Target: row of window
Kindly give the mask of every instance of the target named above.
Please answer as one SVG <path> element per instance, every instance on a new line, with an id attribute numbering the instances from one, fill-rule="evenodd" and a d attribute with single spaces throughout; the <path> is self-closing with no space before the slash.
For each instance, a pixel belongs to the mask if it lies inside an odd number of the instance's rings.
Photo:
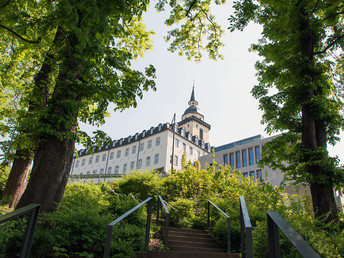
<path id="1" fill-rule="evenodd" d="M 257 171 L 252 171 L 244 173 L 242 174 L 246 177 L 248 177 L 249 176 L 254 178 L 255 179 L 259 179 L 261 182 L 262 178 L 262 171 L 260 170 L 255 170 Z"/>
<path id="2" fill-rule="evenodd" d="M 187 150 L 186 146 L 186 143 L 182 143 L 182 149 L 184 153 L 185 151 L 185 154 Z M 179 148 L 179 141 L 180 143 L 179 139 L 175 139 L 175 147 L 178 148 Z M 190 145 L 189 147 L 189 154 L 192 155 L 193 155 L 193 149 Z M 200 157 L 200 153 L 198 150 L 198 157 Z"/>
<path id="3" fill-rule="evenodd" d="M 224 154 L 223 156 L 223 160 L 224 164 L 229 165 L 233 168 L 237 168 L 237 169 L 242 167 L 251 166 L 258 163 L 259 162 L 261 158 L 260 151 L 260 146 L 255 146 L 254 148 L 242 149 L 244 150 L 233 152 L 228 154 Z"/>
<path id="4" fill-rule="evenodd" d="M 160 144 L 160 137 L 157 137 L 155 141 L 155 146 L 159 146 Z M 152 140 L 149 140 L 147 144 L 147 149 L 150 149 L 152 146 Z M 120 158 L 121 156 L 121 150 L 118 150 L 116 154 L 116 158 Z M 137 147 L 136 145 L 132 147 L 132 154 L 135 154 L 136 152 Z M 110 155 L 109 159 L 113 161 L 115 152 L 111 152 Z M 142 151 L 144 150 L 144 143 L 141 143 L 139 147 L 139 150 Z M 125 157 L 129 156 L 129 148 L 126 148 L 125 151 Z M 98 163 L 100 160 L 100 155 L 97 155 L 95 161 L 95 163 Z M 88 164 L 92 164 L 93 162 L 93 157 L 92 155 L 89 159 Z M 86 162 L 86 158 L 81 161 L 81 166 L 85 166 Z M 106 154 L 102 154 L 102 162 L 106 161 Z M 76 168 L 79 167 L 79 160 L 77 160 L 75 166 Z"/>
<path id="5" fill-rule="evenodd" d="M 151 157 L 147 157 L 146 160 L 145 167 L 150 167 L 151 165 Z M 137 165 L 137 169 L 141 169 L 143 164 L 143 160 L 141 159 L 139 159 Z M 154 159 L 154 163 L 155 165 L 159 163 L 159 154 L 155 154 Z M 123 174 L 127 173 L 128 168 L 128 164 L 124 164 L 123 167 L 122 172 Z M 114 174 L 120 174 L 120 169 L 118 165 L 116 165 L 114 170 Z M 135 166 L 135 161 L 132 161 L 130 164 L 130 171 L 136 169 Z M 106 174 L 112 174 L 112 167 L 108 167 Z M 101 168 L 100 170 L 100 174 L 104 174 L 104 168 Z M 97 174 L 97 170 L 94 170 L 93 173 L 96 174 Z M 91 172 L 87 170 L 87 174 L 91 174 Z M 84 173 L 80 173 L 81 175 Z"/>

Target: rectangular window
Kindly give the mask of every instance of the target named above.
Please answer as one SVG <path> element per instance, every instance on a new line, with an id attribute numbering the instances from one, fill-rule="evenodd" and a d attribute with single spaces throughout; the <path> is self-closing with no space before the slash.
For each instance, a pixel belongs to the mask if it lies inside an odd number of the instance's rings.
<path id="1" fill-rule="evenodd" d="M 108 169 L 107 174 L 111 174 L 112 172 L 112 167 L 108 167 Z"/>
<path id="2" fill-rule="evenodd" d="M 154 159 L 154 164 L 158 164 L 159 162 L 159 154 L 155 154 Z"/>
<path id="3" fill-rule="evenodd" d="M 85 159 L 83 159 L 81 165 L 81 166 L 85 166 Z"/>
<path id="4" fill-rule="evenodd" d="M 138 164 L 138 169 L 142 168 L 142 159 L 139 159 Z"/>
<path id="5" fill-rule="evenodd" d="M 100 170 L 100 174 L 104 174 L 104 168 L 101 168 Z"/>
<path id="6" fill-rule="evenodd" d="M 178 149 L 179 145 L 179 139 L 175 139 L 175 145 Z"/>
<path id="7" fill-rule="evenodd" d="M 186 145 L 187 144 L 183 143 L 183 152 L 186 152 Z"/>
<path id="8" fill-rule="evenodd" d="M 123 173 L 124 175 L 127 171 L 127 164 L 124 164 L 123 167 Z"/>
<path id="9" fill-rule="evenodd" d="M 239 151 L 235 153 L 236 155 L 236 168 L 241 168 L 241 163 L 240 152 Z"/>
<path id="10" fill-rule="evenodd" d="M 250 167 L 252 165 L 254 165 L 254 159 L 253 148 L 249 148 L 248 150 L 249 158 L 249 163 Z"/>
<path id="11" fill-rule="evenodd" d="M 87 171 L 88 176 L 90 173 L 90 171 Z"/>
<path id="12" fill-rule="evenodd" d="M 75 167 L 78 167 L 79 165 L 79 161 L 76 161 Z"/>
<path id="13" fill-rule="evenodd" d="M 89 160 L 89 164 L 92 164 L 93 157 L 90 157 Z"/>
<path id="14" fill-rule="evenodd" d="M 242 166 L 245 167 L 247 166 L 247 152 L 245 148 L 243 151 L 242 149 Z"/>
<path id="15" fill-rule="evenodd" d="M 135 163 L 133 160 L 130 165 L 130 170 L 134 170 L 135 168 Z"/>
<path id="16" fill-rule="evenodd" d="M 193 149 L 190 145 L 189 150 L 190 155 L 193 155 Z"/>
<path id="17" fill-rule="evenodd" d="M 246 172 L 247 173 L 243 173 L 244 178 L 245 177 L 248 177 L 248 173 Z"/>
<path id="18" fill-rule="evenodd" d="M 257 175 L 257 179 L 259 179 L 259 181 L 262 181 L 263 177 L 262 179 L 262 171 L 260 170 L 258 170 L 256 171 Z"/>
<path id="19" fill-rule="evenodd" d="M 235 167 L 234 153 L 230 153 L 229 156 L 229 160 L 231 168 L 234 169 Z"/>
<path id="20" fill-rule="evenodd" d="M 147 149 L 150 149 L 152 146 L 152 140 L 149 140 L 147 145 Z"/>
<path id="21" fill-rule="evenodd" d="M 118 164 L 115 168 L 115 174 L 119 174 L 119 167 Z"/>
<path id="22" fill-rule="evenodd" d="M 100 156 L 98 154 L 96 157 L 95 163 L 98 163 L 100 158 Z"/>
<path id="23" fill-rule="evenodd" d="M 178 165 L 178 157 L 179 156 L 175 155 L 174 160 L 174 165 L 178 166 L 176 165 Z"/>
<path id="24" fill-rule="evenodd" d="M 117 151 L 117 153 L 116 158 L 120 158 L 121 156 L 121 150 Z"/>
<path id="25" fill-rule="evenodd" d="M 146 167 L 149 167 L 150 165 L 150 157 L 147 157 L 146 160 Z"/>
<path id="26" fill-rule="evenodd" d="M 125 156 L 128 156 L 129 154 L 129 148 L 126 148 L 125 152 Z"/>
<path id="27" fill-rule="evenodd" d="M 250 177 L 256 178 L 255 177 L 255 172 L 254 171 L 250 171 Z"/>
<path id="28" fill-rule="evenodd" d="M 144 150 L 144 143 L 141 143 L 140 146 L 139 150 L 142 151 Z"/>
<path id="29" fill-rule="evenodd" d="M 102 157 L 102 161 L 105 161 L 106 159 L 106 154 L 103 154 Z"/>
<path id="30" fill-rule="evenodd" d="M 136 152 L 136 146 L 133 146 L 132 150 L 132 154 L 135 154 Z"/>
<path id="31" fill-rule="evenodd" d="M 114 157 L 114 152 L 111 152 L 110 155 L 110 159 L 111 161 Z"/>
<path id="32" fill-rule="evenodd" d="M 156 146 L 159 146 L 160 144 L 160 137 L 156 138 Z"/>
<path id="33" fill-rule="evenodd" d="M 255 146 L 255 152 L 256 158 L 256 162 L 257 164 L 260 160 L 261 159 L 260 154 L 260 147 L 259 146 Z"/>
<path id="34" fill-rule="evenodd" d="M 228 165 L 229 164 L 228 155 L 229 154 L 224 154 L 223 157 L 223 161 L 224 165 Z"/>

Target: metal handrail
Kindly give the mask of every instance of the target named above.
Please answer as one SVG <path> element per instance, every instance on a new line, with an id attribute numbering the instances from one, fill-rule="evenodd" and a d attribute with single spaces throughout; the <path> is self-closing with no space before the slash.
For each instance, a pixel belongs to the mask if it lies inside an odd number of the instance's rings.
<path id="1" fill-rule="evenodd" d="M 159 221 L 159 214 L 160 208 L 162 209 L 162 208 L 163 207 L 166 213 L 166 218 L 165 235 L 165 244 L 166 248 L 168 244 L 168 233 L 170 218 L 170 213 L 167 208 L 166 205 L 166 204 L 170 207 L 175 211 L 176 211 L 177 215 L 177 223 L 178 225 L 179 217 L 179 211 L 167 202 L 163 200 L 163 199 L 159 194 L 158 198 L 157 209 L 157 217 L 156 221 L 158 225 Z M 161 202 L 162 206 L 161 208 L 160 205 Z M 162 210 L 161 210 L 161 211 L 162 214 Z"/>
<path id="2" fill-rule="evenodd" d="M 169 221 L 169 215 L 170 215 L 168 210 L 166 206 L 164 201 L 160 195 L 158 197 L 158 202 L 157 206 L 158 204 L 157 211 L 157 225 L 159 222 L 159 217 L 160 203 L 161 201 L 162 206 L 164 209 L 166 213 L 166 218 L 165 235 L 165 245 L 167 248 L 168 242 L 168 237 Z"/>
<path id="3" fill-rule="evenodd" d="M 278 227 L 285 235 L 303 257 L 312 258 L 321 258 L 298 233 L 287 223 L 279 213 L 272 211 L 268 211 L 267 214 L 268 237 L 269 245 L 269 257 L 273 258 L 277 257 L 281 257 L 280 253 L 280 249 Z"/>
<path id="4" fill-rule="evenodd" d="M 230 217 L 218 207 L 212 202 L 209 199 L 208 202 L 208 229 L 210 226 L 210 205 L 212 205 L 221 213 L 227 218 L 227 225 L 228 239 L 227 244 L 228 248 L 228 252 L 230 252 L 231 248 L 230 239 Z"/>
<path id="5" fill-rule="evenodd" d="M 103 183 L 101 189 L 102 193 L 103 191 L 104 186 L 114 194 L 118 197 L 119 197 L 119 194 L 113 191 L 107 184 Z"/>
<path id="6" fill-rule="evenodd" d="M 245 201 L 243 196 L 239 196 L 240 204 L 240 214 L 241 234 L 241 250 L 242 256 L 240 257 L 245 257 L 252 258 L 253 256 L 253 250 L 252 231 L 252 227 L 247 209 Z"/>
<path id="7" fill-rule="evenodd" d="M 25 214 L 30 213 L 31 213 L 27 224 L 26 231 L 22 244 L 20 255 L 21 258 L 28 258 L 30 253 L 32 242 L 33 237 L 38 217 L 39 212 L 40 204 L 31 204 L 24 207 L 15 210 L 7 214 L 0 216 L 0 224 L 14 219 Z"/>
<path id="8" fill-rule="evenodd" d="M 105 245 L 104 252 L 104 258 L 108 258 L 110 255 L 110 251 L 112 235 L 112 231 L 114 226 L 139 208 L 147 203 L 148 203 L 147 212 L 146 234 L 145 239 L 145 252 L 149 251 L 148 250 L 150 231 L 151 212 L 152 204 L 152 197 L 150 197 L 145 200 L 115 220 L 109 224 L 108 225 L 107 229 Z"/>

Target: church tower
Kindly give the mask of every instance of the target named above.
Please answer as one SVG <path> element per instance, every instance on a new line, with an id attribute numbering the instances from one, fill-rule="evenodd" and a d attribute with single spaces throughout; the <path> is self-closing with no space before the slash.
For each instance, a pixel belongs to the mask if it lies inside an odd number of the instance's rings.
<path id="1" fill-rule="evenodd" d="M 200 111 L 198 107 L 198 102 L 195 97 L 195 91 L 193 86 L 191 97 L 189 102 L 188 103 L 189 107 L 187 108 L 182 116 L 182 121 L 178 122 L 179 127 L 184 127 L 186 132 L 191 132 L 192 135 L 198 137 L 198 139 L 202 140 L 206 143 L 209 143 L 209 131 L 211 127 L 208 123 L 204 122 L 204 117 L 202 113 Z"/>

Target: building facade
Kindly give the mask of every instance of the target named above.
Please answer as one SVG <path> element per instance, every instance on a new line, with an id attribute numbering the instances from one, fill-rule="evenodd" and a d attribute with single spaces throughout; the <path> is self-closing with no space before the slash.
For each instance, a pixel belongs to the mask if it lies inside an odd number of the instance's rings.
<path id="1" fill-rule="evenodd" d="M 209 142 L 209 135 L 210 125 L 204 122 L 204 117 L 197 107 L 198 103 L 195 99 L 194 88 L 189 102 L 189 106 L 184 113 L 180 122 L 171 124 L 170 123 L 160 124 L 157 126 L 128 137 L 113 141 L 111 145 L 103 146 L 98 152 L 90 153 L 86 149 L 78 150 L 77 155 L 74 159 L 70 174 L 72 177 L 89 178 L 113 177 L 123 175 L 129 173 L 134 170 L 156 170 L 163 174 L 169 174 L 173 161 L 173 169 L 181 169 L 182 155 L 185 153 L 187 161 L 195 162 L 202 156 L 209 154 L 211 150 Z"/>
<path id="2" fill-rule="evenodd" d="M 266 180 L 267 175 L 270 183 L 274 186 L 280 186 L 282 182 L 283 178 L 283 174 L 278 170 L 273 170 L 267 166 L 263 169 L 258 167 L 258 163 L 261 158 L 261 154 L 264 144 L 279 136 L 275 136 L 264 138 L 260 135 L 255 136 L 251 137 L 227 144 L 214 148 L 215 156 L 215 162 L 219 164 L 231 166 L 232 169 L 238 170 L 245 176 L 250 176 L 256 179 L 261 179 Z M 212 164 L 212 155 L 206 155 L 200 158 L 200 163 L 203 168 L 208 164 Z"/>

